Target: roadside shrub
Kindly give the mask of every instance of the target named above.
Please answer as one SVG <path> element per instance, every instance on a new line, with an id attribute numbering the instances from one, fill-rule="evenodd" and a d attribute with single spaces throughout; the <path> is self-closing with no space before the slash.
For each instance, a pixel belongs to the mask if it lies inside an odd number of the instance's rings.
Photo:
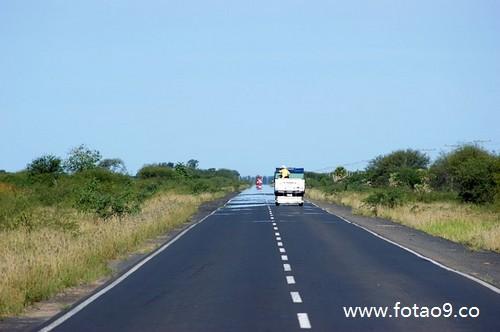
<path id="1" fill-rule="evenodd" d="M 137 173 L 137 177 L 141 178 L 142 179 L 155 178 L 172 179 L 176 178 L 176 173 L 172 168 L 168 167 L 152 165 L 146 165 L 141 168 Z"/>
<path id="2" fill-rule="evenodd" d="M 411 189 L 415 189 L 416 185 L 420 185 L 423 183 L 423 179 L 427 171 L 423 169 L 416 169 L 407 167 L 399 169 L 396 173 L 396 177 L 399 183 L 403 186 L 405 186 Z"/>
<path id="3" fill-rule="evenodd" d="M 345 167 L 341 166 L 340 166 L 336 168 L 332 174 L 332 175 L 334 182 L 337 182 L 342 180 L 348 176 L 348 173 Z"/>
<path id="4" fill-rule="evenodd" d="M 0 230 L 10 230 L 15 229 L 23 225 L 29 225 L 31 220 L 32 206 L 29 196 L 21 192 L 12 192 L 2 191 L 0 194 Z"/>
<path id="5" fill-rule="evenodd" d="M 485 159 L 471 159 L 464 162 L 457 167 L 457 172 L 456 177 L 459 197 L 465 202 L 482 203 L 490 203 L 494 201 L 495 195 L 497 190 L 494 176 L 495 170 L 495 164 Z"/>
<path id="6" fill-rule="evenodd" d="M 213 189 L 209 184 L 204 181 L 197 181 L 191 184 L 191 192 L 194 194 L 200 194 L 198 193 L 213 191 Z"/>
<path id="7" fill-rule="evenodd" d="M 81 211 L 93 213 L 100 218 L 105 220 L 114 216 L 121 217 L 126 214 L 139 211 L 139 203 L 131 190 L 124 190 L 118 193 L 106 191 L 99 181 L 94 178 L 85 186 L 80 191 L 74 207 Z"/>
<path id="8" fill-rule="evenodd" d="M 447 154 L 442 155 L 430 168 L 431 183 L 434 188 L 440 190 L 452 190 L 457 192 L 462 201 L 476 203 L 487 203 L 495 201 L 495 196 L 499 189 L 500 183 L 496 180 L 499 176 L 500 172 L 500 157 L 489 152 L 477 146 L 466 145 L 459 148 Z"/>
<path id="9" fill-rule="evenodd" d="M 183 163 L 180 162 L 176 164 L 174 168 L 175 172 L 179 177 L 183 178 L 187 178 L 191 177 L 191 170 Z"/>
<path id="10" fill-rule="evenodd" d="M 404 192 L 396 189 L 392 189 L 390 190 L 378 191 L 371 194 L 366 198 L 365 198 L 363 202 L 370 207 L 375 208 L 378 206 L 383 206 L 391 208 L 402 205 L 406 201 Z"/>

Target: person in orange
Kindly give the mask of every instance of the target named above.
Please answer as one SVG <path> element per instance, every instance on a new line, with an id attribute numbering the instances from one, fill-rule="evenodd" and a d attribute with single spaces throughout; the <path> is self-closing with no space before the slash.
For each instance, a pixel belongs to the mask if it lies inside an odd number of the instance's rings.
<path id="1" fill-rule="evenodd" d="M 289 178 L 290 173 L 288 169 L 283 165 L 280 170 L 280 174 L 281 178 Z"/>

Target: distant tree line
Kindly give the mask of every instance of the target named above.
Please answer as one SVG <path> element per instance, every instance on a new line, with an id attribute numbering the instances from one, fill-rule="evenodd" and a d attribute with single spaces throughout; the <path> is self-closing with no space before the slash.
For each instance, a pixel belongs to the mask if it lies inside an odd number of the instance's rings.
<path id="1" fill-rule="evenodd" d="M 37 224 L 34 211 L 41 207 L 52 206 L 64 209 L 73 208 L 83 212 L 93 213 L 102 220 L 139 211 L 142 202 L 159 191 L 166 190 L 189 194 L 197 194 L 205 192 L 220 192 L 238 189 L 242 183 L 238 172 L 230 169 L 200 169 L 198 160 L 191 159 L 186 162 L 164 162 L 144 165 L 134 177 L 128 174 L 123 160 L 116 158 L 103 158 L 99 151 L 80 145 L 70 150 L 68 156 L 64 159 L 51 154 L 46 154 L 32 160 L 23 171 L 12 173 L 0 172 L 0 229 L 15 228 L 22 224 Z"/>
<path id="2" fill-rule="evenodd" d="M 308 185 L 314 187 L 321 187 L 327 191 L 333 192 L 341 190 L 365 190 L 371 188 L 381 189 L 386 188 L 392 189 L 391 194 L 395 197 L 392 204 L 397 204 L 397 197 L 401 197 L 401 192 L 413 193 L 422 197 L 430 197 L 437 192 L 455 194 L 461 201 L 481 204 L 486 203 L 492 203 L 500 199 L 500 156 L 475 145 L 464 145 L 450 152 L 441 154 L 432 164 L 427 155 L 417 150 L 410 149 L 400 150 L 384 155 L 378 156 L 370 161 L 363 171 L 348 172 L 342 165 L 329 174 L 307 172 Z M 382 197 L 387 191 L 379 193 L 379 199 L 387 198 Z"/>

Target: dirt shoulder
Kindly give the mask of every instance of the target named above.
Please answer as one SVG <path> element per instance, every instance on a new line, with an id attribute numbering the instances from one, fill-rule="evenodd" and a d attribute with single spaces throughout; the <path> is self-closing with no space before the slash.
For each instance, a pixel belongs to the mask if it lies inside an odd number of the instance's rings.
<path id="1" fill-rule="evenodd" d="M 331 213 L 344 218 L 356 224 L 372 231 L 388 239 L 451 268 L 475 277 L 495 286 L 500 288 L 500 254 L 488 251 L 473 251 L 462 245 L 442 238 L 436 237 L 415 229 L 384 219 L 372 217 L 361 216 L 353 214 L 351 208 L 331 203 L 308 199 L 309 201 L 314 203 Z"/>
<path id="2" fill-rule="evenodd" d="M 213 211 L 222 206 L 229 200 L 239 194 L 236 192 L 227 195 L 220 199 L 202 204 L 194 215 L 181 227 L 167 233 L 146 241 L 140 249 L 124 258 L 110 262 L 109 266 L 112 272 L 110 276 L 98 280 L 92 283 L 70 288 L 48 300 L 36 303 L 28 307 L 21 316 L 6 318 L 0 321 L 0 331 L 36 331 L 39 326 L 53 317 L 66 310 L 88 297 L 101 288 L 107 285 L 153 252 L 176 236 L 186 228 L 199 221 Z"/>

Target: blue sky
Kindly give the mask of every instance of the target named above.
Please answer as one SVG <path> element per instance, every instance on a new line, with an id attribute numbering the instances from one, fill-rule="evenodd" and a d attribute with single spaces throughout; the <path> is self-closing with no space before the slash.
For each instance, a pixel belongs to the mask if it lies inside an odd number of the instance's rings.
<path id="1" fill-rule="evenodd" d="M 64 157 L 71 147 L 82 143 L 99 150 L 106 157 L 121 157 L 132 173 L 145 163 L 199 159 L 201 167 L 225 167 L 239 170 L 244 175 L 265 174 L 282 164 L 315 170 L 348 163 L 350 168 L 364 167 L 364 163 L 350 164 L 401 148 L 436 149 L 429 154 L 435 156 L 448 145 L 475 140 L 489 140 L 484 147 L 500 150 L 500 2 L 496 1 L 185 1 L 61 1 L 0 1 L 0 169 L 20 170 L 33 158 L 48 152 Z"/>

